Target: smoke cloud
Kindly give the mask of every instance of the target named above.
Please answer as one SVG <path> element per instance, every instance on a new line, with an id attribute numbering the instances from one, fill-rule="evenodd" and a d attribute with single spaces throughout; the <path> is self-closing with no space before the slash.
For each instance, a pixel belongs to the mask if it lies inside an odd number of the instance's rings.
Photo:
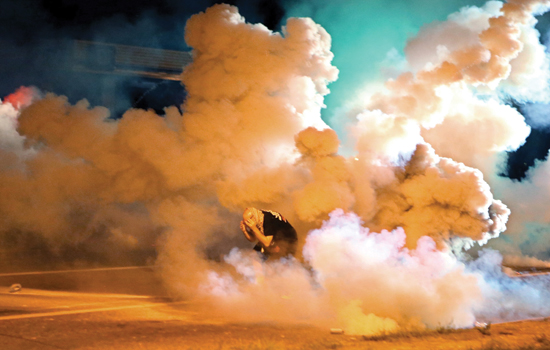
<path id="1" fill-rule="evenodd" d="M 523 255 L 544 260 L 550 260 L 550 247 L 548 241 L 550 217 L 547 208 L 550 192 L 547 179 L 550 174 L 550 167 L 548 161 L 537 161 L 534 167 L 529 170 L 524 180 L 520 182 L 502 178 L 495 182 L 495 188 L 510 205 L 513 215 L 510 216 L 509 229 L 503 241 L 491 242 L 490 246 L 509 255 Z"/>
<path id="2" fill-rule="evenodd" d="M 498 322 L 538 317 L 549 314 L 548 301 L 550 297 L 548 290 L 550 279 L 546 276 L 531 279 L 511 278 L 504 273 L 500 267 L 502 262 L 502 257 L 498 252 L 491 250 L 485 250 L 480 254 L 480 258 L 469 265 L 469 269 L 476 272 L 480 278 L 479 284 L 484 296 L 484 302 L 482 308 L 475 311 L 479 319 L 485 321 Z"/>
<path id="3" fill-rule="evenodd" d="M 473 307 L 481 301 L 481 295 L 474 275 L 465 273 L 464 266 L 451 255 L 437 250 L 434 241 L 425 236 L 414 251 L 404 248 L 405 236 L 403 229 L 374 233 L 363 227 L 359 218 L 354 214 L 346 214 L 340 209 L 333 212 L 321 228 L 310 232 L 304 250 L 305 259 L 313 268 L 317 285 L 311 287 L 306 270 L 294 260 L 278 262 L 266 265 L 263 270 L 254 271 L 254 264 L 234 251 L 227 260 L 241 275 L 241 279 L 215 274 L 210 276 L 208 289 L 214 296 L 219 296 L 217 308 L 232 314 L 241 314 L 238 310 L 245 310 L 245 319 L 253 317 L 263 319 L 266 314 L 281 319 L 290 319 L 307 321 L 330 327 L 341 327 L 351 334 L 375 334 L 394 331 L 400 328 L 436 327 L 443 323 L 458 327 L 471 325 L 474 320 Z M 251 308 L 249 296 L 256 300 Z M 285 314 L 280 314 L 283 305 Z"/>
<path id="4" fill-rule="evenodd" d="M 412 33 L 416 33 L 424 24 L 444 20 L 448 15 L 467 5 L 483 5 L 485 1 L 473 1 L 455 0 L 451 1 L 395 0 L 390 3 L 386 1 L 376 1 L 346 0 L 346 6 L 341 6 L 341 2 L 329 0 L 314 1 L 310 0 L 289 1 L 285 4 L 288 16 L 297 17 L 311 17 L 328 31 L 333 38 L 332 50 L 335 55 L 334 63 L 341 71 L 338 81 L 331 85 L 331 94 L 326 98 L 327 109 L 323 112 L 325 120 L 341 135 L 347 134 L 346 125 L 354 123 L 354 112 L 351 116 L 345 113 L 365 89 L 367 91 L 377 90 L 387 77 L 386 73 L 396 71 L 395 60 L 391 60 L 392 66 L 388 68 L 386 64 L 389 52 L 400 54 Z M 431 11 L 425 11 L 428 6 Z"/>
<path id="5" fill-rule="evenodd" d="M 66 97 L 48 93 L 28 105 L 10 97 L 0 105 L 0 155 L 3 160 L 0 175 L 0 238 L 7 247 L 29 246 L 29 241 L 12 237 L 36 237 L 51 256 L 67 264 L 134 263 L 154 246 L 158 249 L 157 261 L 168 290 L 177 298 L 199 298 L 219 313 L 237 320 L 313 322 L 320 325 L 342 327 L 352 334 L 371 334 L 444 325 L 467 327 L 480 317 L 489 320 L 510 319 L 547 312 L 525 303 L 538 285 L 511 283 L 500 273 L 500 255 L 490 251 L 474 262 L 461 261 L 451 252 L 486 243 L 505 231 L 512 204 L 492 194 L 491 184 L 505 200 L 536 192 L 542 202 L 549 194 L 543 191 L 546 162 L 537 167 L 529 193 L 511 187 L 508 196 L 495 175 L 501 153 L 521 146 L 530 131 L 521 114 L 501 101 L 502 95 L 525 99 L 545 91 L 546 59 L 534 27 L 539 1 L 511 1 L 507 3 L 491 2 L 482 8 L 467 8 L 449 17 L 447 21 L 424 28 L 405 50 L 409 70 L 387 81 L 383 89 L 366 95 L 354 108 L 349 142 L 355 144 L 352 156 L 341 155 L 339 135 L 320 118 L 329 85 L 339 77 L 334 65 L 329 32 L 309 18 L 289 18 L 279 34 L 260 24 L 248 24 L 233 5 L 216 5 L 188 19 L 184 38 L 193 51 L 193 63 L 180 75 L 189 95 L 180 111 L 177 107 L 166 108 L 163 116 L 151 110 L 130 109 L 116 122 L 105 107 L 92 107 L 85 99 L 71 105 Z M 251 206 L 279 211 L 298 229 L 300 252 L 296 258 L 262 264 L 238 231 L 242 209 Z M 499 307 L 513 297 L 515 314 Z M 461 33 L 461 40 L 448 40 L 448 32 Z M 503 292 L 508 282 L 517 295 Z"/>

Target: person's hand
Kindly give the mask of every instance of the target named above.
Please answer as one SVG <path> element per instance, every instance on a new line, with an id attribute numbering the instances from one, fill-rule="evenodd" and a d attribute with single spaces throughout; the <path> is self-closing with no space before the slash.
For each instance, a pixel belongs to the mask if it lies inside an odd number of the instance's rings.
<path id="1" fill-rule="evenodd" d="M 253 233 L 251 228 L 246 225 L 244 221 L 241 220 L 240 225 L 240 229 L 246 234 L 251 235 L 249 236 L 254 237 Z"/>
<path id="2" fill-rule="evenodd" d="M 248 232 L 246 231 L 247 227 L 245 225 L 245 224 L 241 219 L 240 224 L 240 229 L 244 232 Z"/>
<path id="3" fill-rule="evenodd" d="M 255 226 L 256 224 L 253 219 L 249 218 L 244 221 L 244 222 L 247 226 L 251 228 Z"/>

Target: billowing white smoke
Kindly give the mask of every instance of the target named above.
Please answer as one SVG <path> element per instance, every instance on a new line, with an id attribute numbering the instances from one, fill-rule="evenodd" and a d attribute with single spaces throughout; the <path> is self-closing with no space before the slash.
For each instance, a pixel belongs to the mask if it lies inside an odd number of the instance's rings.
<path id="1" fill-rule="evenodd" d="M 2 102 L 0 99 L 0 171 L 4 171 L 10 168 L 18 166 L 20 160 L 32 154 L 32 150 L 26 150 L 24 146 L 24 140 L 26 139 L 17 132 L 19 110 L 26 107 L 32 103 L 32 101 L 39 98 L 38 90 L 31 88 L 22 87 L 14 93 L 8 96 Z"/>
<path id="2" fill-rule="evenodd" d="M 483 180 L 483 176 L 481 172 L 447 158 L 439 158 L 428 145 L 419 145 L 403 171 L 396 171 L 396 179 L 387 185 L 378 187 L 377 214 L 366 224 L 370 227 L 390 228 L 403 227 L 407 233 L 407 246 L 414 246 L 415 242 L 423 236 L 429 236 L 435 239 L 438 243 L 447 242 L 456 237 L 462 238 L 467 242 L 476 241 L 483 244 L 503 231 L 509 214 L 508 208 L 499 200 L 494 200 L 488 186 Z"/>
<path id="3" fill-rule="evenodd" d="M 520 114 L 498 102 L 496 97 L 479 98 L 479 91 L 508 85 L 505 91 L 537 74 L 519 63 L 544 62 L 520 57 L 530 42 L 534 47 L 530 1 L 522 5 L 491 3 L 484 9 L 472 9 L 450 18 L 452 28 L 461 28 L 468 40 L 437 47 L 435 56 L 422 65 L 418 56 L 410 60 L 417 69 L 388 82 L 385 91 L 372 95 L 361 107 L 353 133 L 357 145 L 355 157 L 340 156 L 338 135 L 319 118 L 328 84 L 336 79 L 338 71 L 331 64 L 330 35 L 307 17 L 289 19 L 281 34 L 245 22 L 235 7 L 220 4 L 192 17 L 186 25 L 186 41 L 193 49 L 193 62 L 181 75 L 188 92 L 182 115 L 175 107 L 167 108 L 162 118 L 152 111 L 128 110 L 119 122 L 106 122 L 110 111 L 101 107 L 91 108 L 85 100 L 71 106 L 65 98 L 51 94 L 21 110 L 16 124 L 12 109 L 10 132 L 19 148 L 23 141 L 35 153 L 20 160 L 17 169 L 0 172 L 0 233 L 29 232 L 41 235 L 52 248 L 94 242 L 95 249 L 128 250 L 156 243 L 160 247 L 158 261 L 169 290 L 178 297 L 204 296 L 233 318 L 268 320 L 318 320 L 322 324 L 341 324 L 353 333 L 370 334 L 405 327 L 470 326 L 486 289 L 477 273 L 468 272 L 449 252 L 449 243 L 484 243 L 505 230 L 510 210 L 500 201 L 494 198 L 481 170 L 474 169 L 504 150 L 520 146 L 529 131 Z M 302 254 L 294 260 L 260 264 L 239 233 L 238 224 L 243 209 L 249 205 L 282 212 L 298 230 Z M 422 33 L 417 44 L 431 35 Z"/>
<path id="4" fill-rule="evenodd" d="M 18 113 L 17 109 L 10 103 L 2 103 L 0 106 L 0 149 L 3 150 L 2 154 L 7 156 L 7 150 L 16 153 L 22 150 L 23 146 L 24 138 L 17 133 L 16 129 Z M 6 161 L 1 163 L 6 164 Z"/>
<path id="5" fill-rule="evenodd" d="M 392 231 L 370 232 L 356 215 L 338 209 L 333 212 L 321 228 L 311 231 L 304 247 L 305 266 L 293 259 L 260 264 L 258 256 L 235 248 L 224 260 L 235 269 L 227 272 L 210 272 L 201 288 L 208 301 L 215 306 L 214 312 L 239 320 L 301 322 L 327 327 L 344 328 L 348 334 L 372 335 L 399 331 L 441 327 L 471 327 L 475 321 L 496 322 L 515 320 L 547 315 L 550 311 L 547 307 L 550 295 L 547 291 L 550 281 L 547 277 L 529 279 L 511 278 L 502 271 L 502 257 L 495 250 L 482 251 L 479 259 L 463 264 L 453 255 L 438 249 L 430 237 L 421 237 L 415 250 L 405 248 L 406 233 L 401 227 Z"/>
<path id="6" fill-rule="evenodd" d="M 526 105 L 521 108 L 525 114 L 528 121 L 529 125 L 536 129 L 548 130 L 550 123 L 550 118 L 548 118 L 548 110 L 550 109 L 550 105 L 546 104 L 529 104 L 531 105 Z"/>
<path id="7" fill-rule="evenodd" d="M 491 250 L 486 250 L 480 253 L 480 258 L 468 265 L 468 270 L 479 275 L 479 284 L 484 296 L 484 303 L 476 310 L 476 314 L 480 320 L 488 322 L 498 322 L 523 319 L 536 317 L 547 316 L 550 312 L 549 302 L 550 298 L 549 285 L 550 287 L 550 275 L 534 278 L 511 278 L 504 273 L 501 268 L 502 258 L 498 252 Z"/>
<path id="8" fill-rule="evenodd" d="M 250 319 L 298 320 L 321 325 L 344 328 L 347 333 L 368 335 L 396 331 L 401 328 L 412 329 L 445 325 L 459 327 L 470 326 L 476 320 L 473 311 L 481 303 L 481 295 L 476 276 L 465 272 L 464 265 L 453 256 L 437 249 L 433 240 L 427 236 L 420 239 L 415 250 L 404 248 L 406 236 L 404 229 L 374 233 L 363 227 L 358 215 L 345 213 L 338 208 L 320 228 L 309 233 L 304 249 L 304 258 L 309 265 L 313 276 L 309 276 L 307 270 L 294 260 L 277 262 L 255 269 L 252 256 L 244 260 L 241 252 L 235 251 L 225 260 L 235 267 L 241 278 L 231 278 L 229 274 L 211 274 L 206 288 L 214 295 L 222 298 L 216 299 L 216 309 Z"/>
<path id="9" fill-rule="evenodd" d="M 502 104 L 498 97 L 504 93 L 517 99 L 542 100 L 548 99 L 548 60 L 544 46 L 538 42 L 538 32 L 534 29 L 535 19 L 529 11 L 537 8 L 538 2 L 530 1 L 521 2 L 521 7 L 514 2 L 504 3 L 491 1 L 483 8 L 469 7 L 448 17 L 448 21 L 425 27 L 414 39 L 410 40 L 405 50 L 407 63 L 417 73 L 405 73 L 387 83 L 387 92 L 373 94 L 365 107 L 370 110 L 378 109 L 387 115 L 386 119 L 396 119 L 395 123 L 403 124 L 402 119 L 419 122 L 423 138 L 434 147 L 437 153 L 480 169 L 489 177 L 495 171 L 499 152 L 517 149 L 529 134 L 529 128 L 525 123 L 523 116 L 514 109 Z"/>
<path id="10" fill-rule="evenodd" d="M 455 326 L 468 326 L 475 320 L 471 308 L 481 300 L 475 278 L 464 273 L 462 265 L 451 255 L 439 251 L 431 237 L 421 237 L 415 250 L 409 250 L 404 247 L 406 235 L 403 229 L 373 233 L 362 226 L 360 220 L 357 216 L 337 210 L 331 214 L 331 218 L 321 229 L 312 231 L 308 237 L 304 252 L 306 260 L 310 263 L 316 273 L 317 278 L 332 301 L 348 308 L 352 305 L 366 315 L 376 319 L 371 314 L 385 319 L 386 325 L 393 325 L 387 319 L 395 320 L 396 324 L 409 326 L 412 321 L 432 327 L 445 323 Z M 364 330 L 350 329 L 353 333 L 376 333 L 368 322 L 354 322 L 346 317 L 343 322 L 352 322 L 357 327 L 362 324 Z"/>
<path id="11" fill-rule="evenodd" d="M 509 229 L 505 240 L 492 243 L 491 246 L 500 250 L 505 254 L 505 262 L 513 266 L 526 264 L 517 262 L 518 256 L 535 257 L 546 260 L 550 260 L 550 247 L 549 243 L 550 231 L 550 212 L 547 207 L 550 200 L 550 188 L 548 179 L 550 175 L 550 161 L 536 161 L 534 167 L 528 171 L 524 180 L 520 182 L 507 179 L 501 179 L 495 182 L 495 186 L 501 197 L 506 198 L 513 213 L 510 219 Z M 541 261 L 535 264 L 545 266 Z"/>
<path id="12" fill-rule="evenodd" d="M 529 1 L 511 1 L 506 4 L 492 1 L 482 8 L 470 7 L 450 16 L 447 21 L 424 27 L 418 36 L 410 40 L 405 50 L 407 63 L 416 74 L 405 73 L 387 84 L 387 92 L 374 94 L 365 105 L 367 110 L 360 115 L 360 122 L 374 113 L 382 117 L 372 118 L 379 129 L 392 131 L 393 137 L 382 138 L 389 147 L 400 140 L 404 150 L 409 149 L 418 133 L 414 128 L 419 128 L 421 137 L 434 148 L 436 153 L 481 170 L 486 181 L 496 187 L 499 199 L 512 206 L 512 227 L 508 241 L 512 241 L 512 246 L 498 240 L 491 243 L 513 254 L 519 254 L 518 243 L 527 254 L 548 257 L 547 239 L 549 230 L 545 206 L 535 204 L 548 202 L 549 198 L 544 190 L 547 186 L 536 179 L 544 178 L 544 166 L 540 164 L 528 174 L 528 179 L 520 183 L 497 177 L 501 171 L 502 152 L 517 149 L 524 141 L 530 131 L 521 114 L 515 109 L 503 104 L 499 98 L 509 96 L 520 101 L 547 101 L 549 65 L 545 48 L 539 41 L 539 33 L 533 28 L 537 21 L 533 15 L 545 9 L 547 2 Z M 531 124 L 539 128 L 546 123 L 541 115 L 545 105 L 526 107 Z M 397 152 L 387 147 L 386 155 L 395 158 Z M 371 128 L 368 139 L 377 140 L 376 133 Z"/>

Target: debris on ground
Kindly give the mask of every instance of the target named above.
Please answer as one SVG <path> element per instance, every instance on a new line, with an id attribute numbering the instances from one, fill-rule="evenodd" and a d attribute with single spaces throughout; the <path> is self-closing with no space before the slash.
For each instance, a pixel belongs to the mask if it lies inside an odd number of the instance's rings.
<path id="1" fill-rule="evenodd" d="M 9 289 L 9 293 L 14 293 L 19 292 L 22 288 L 21 284 L 12 284 Z"/>
<path id="2" fill-rule="evenodd" d="M 490 329 L 491 325 L 491 323 L 474 322 L 474 328 L 481 332 L 484 335 L 491 335 Z"/>

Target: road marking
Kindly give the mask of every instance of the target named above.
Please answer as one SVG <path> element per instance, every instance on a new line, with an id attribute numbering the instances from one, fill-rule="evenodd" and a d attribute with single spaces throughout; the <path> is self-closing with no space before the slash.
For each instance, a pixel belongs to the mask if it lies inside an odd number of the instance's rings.
<path id="1" fill-rule="evenodd" d="M 25 297 L 33 296 L 44 297 L 69 297 L 73 298 L 90 297 L 101 298 L 124 299 L 162 299 L 166 300 L 167 297 L 161 296 L 136 295 L 128 294 L 99 293 L 74 292 L 72 291 L 51 291 L 36 289 L 27 288 L 20 292 L 13 293 L 7 292 L 0 292 L 0 296 Z M 8 289 L 0 287 L 0 289 Z"/>
<path id="2" fill-rule="evenodd" d="M 30 318 L 48 317 L 87 313 L 100 312 L 122 310 L 126 309 L 139 308 L 144 308 L 161 306 L 182 304 L 189 303 L 186 301 L 182 301 L 178 302 L 157 303 L 145 304 L 129 305 L 123 306 L 111 307 L 92 309 L 61 311 L 42 313 L 20 315 L 16 315 L 6 316 L 0 317 L 0 321 L 6 320 L 10 320 Z"/>
<path id="3" fill-rule="evenodd" d="M 122 270 L 141 269 L 153 269 L 158 266 L 130 266 L 128 267 L 119 267 L 103 268 L 87 269 L 67 270 L 45 271 L 24 272 L 14 273 L 6 273 L 0 274 L 0 277 L 18 276 L 31 275 L 40 275 L 51 274 L 66 273 L 85 272 L 108 271 Z"/>

